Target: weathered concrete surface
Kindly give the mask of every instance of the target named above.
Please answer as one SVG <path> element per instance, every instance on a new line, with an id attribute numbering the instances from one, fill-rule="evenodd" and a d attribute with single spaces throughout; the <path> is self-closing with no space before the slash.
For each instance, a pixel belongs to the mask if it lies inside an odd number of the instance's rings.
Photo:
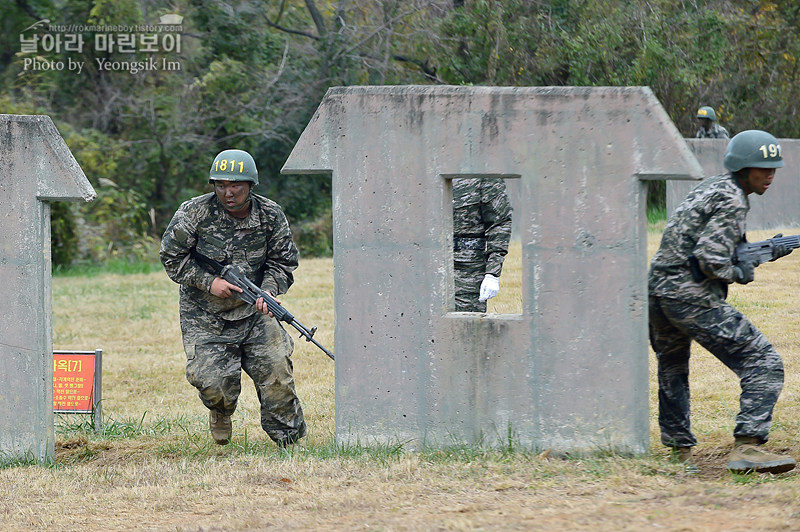
<path id="1" fill-rule="evenodd" d="M 762 196 L 752 194 L 748 196 L 751 208 L 747 218 L 747 229 L 752 230 L 769 229 L 785 227 L 800 227 L 800 140 L 792 139 L 779 139 L 785 164 L 784 168 L 778 169 L 772 187 Z M 728 141 L 727 139 L 687 139 L 686 141 L 703 168 L 704 178 L 727 172 L 723 165 L 723 160 Z M 676 182 L 667 182 L 666 194 L 668 216 L 672 213 L 697 183 Z"/>
<path id="2" fill-rule="evenodd" d="M 333 173 L 337 441 L 442 446 L 461 443 L 503 444 L 511 439 L 525 447 L 567 452 L 609 449 L 643 452 L 648 448 L 648 360 L 646 294 L 646 192 L 642 179 L 697 178 L 702 170 L 649 88 L 512 88 L 411 86 L 330 88 L 283 168 L 283 173 Z M 523 314 L 508 316 L 453 313 L 451 177 L 458 175 L 493 175 L 519 179 L 519 196 L 514 214 L 520 229 L 523 258 Z"/>
<path id="3" fill-rule="evenodd" d="M 96 194 L 48 116 L 0 115 L 0 216 L 3 230 L 0 236 L 0 278 L 3 286 L 2 311 L 0 315 L 0 363 L 3 369 L 3 384 L 0 388 L 0 457 L 34 458 L 41 461 L 52 458 L 54 450 L 53 418 L 50 229 L 50 200 L 93 200 Z"/>

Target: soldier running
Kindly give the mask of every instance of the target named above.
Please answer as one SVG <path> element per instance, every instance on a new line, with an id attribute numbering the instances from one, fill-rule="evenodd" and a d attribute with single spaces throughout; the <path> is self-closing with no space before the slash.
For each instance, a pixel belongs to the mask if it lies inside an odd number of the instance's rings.
<path id="1" fill-rule="evenodd" d="M 749 206 L 748 195 L 765 193 L 772 183 L 776 169 L 784 166 L 780 145 L 774 136 L 764 131 L 750 130 L 737 134 L 728 144 L 723 163 L 729 173 L 708 178 L 695 188 L 674 212 L 666 226 L 659 249 L 652 259 L 649 275 L 649 318 L 650 340 L 658 361 L 659 405 L 659 421 L 662 444 L 672 448 L 677 459 L 691 466 L 692 447 L 698 444 L 690 425 L 689 361 L 691 340 L 697 341 L 737 375 L 741 384 L 740 407 L 733 433 L 735 440 L 726 468 L 735 472 L 786 472 L 796 467 L 793 457 L 767 452 L 762 445 L 768 441 L 774 406 L 783 387 L 784 370 L 781 358 L 767 339 L 737 310 L 725 301 L 729 283 L 746 284 L 754 280 L 754 264 L 732 262 L 735 247 L 745 239 L 745 221 Z M 773 250 L 773 260 L 791 252 L 784 245 Z"/>
<path id="2" fill-rule="evenodd" d="M 241 388 L 240 378 L 242 369 L 253 379 L 261 408 L 261 426 L 270 438 L 282 447 L 295 442 L 306 434 L 306 425 L 294 383 L 292 362 L 293 340 L 269 311 L 265 302 L 260 297 L 255 306 L 246 303 L 236 296 L 240 288 L 213 274 L 194 258 L 195 254 L 226 264 L 235 264 L 256 284 L 274 296 L 285 293 L 293 282 L 293 272 L 298 266 L 298 251 L 293 241 L 288 222 L 279 205 L 265 197 L 252 193 L 252 187 L 258 184 L 258 173 L 252 155 L 240 150 L 224 150 L 212 162 L 209 179 L 215 191 L 184 202 L 176 212 L 163 235 L 160 257 L 168 276 L 180 285 L 180 322 L 187 359 L 186 374 L 188 381 L 198 389 L 200 398 L 209 411 L 210 432 L 215 442 L 224 445 L 230 441 L 232 430 L 231 416 L 235 411 Z"/>

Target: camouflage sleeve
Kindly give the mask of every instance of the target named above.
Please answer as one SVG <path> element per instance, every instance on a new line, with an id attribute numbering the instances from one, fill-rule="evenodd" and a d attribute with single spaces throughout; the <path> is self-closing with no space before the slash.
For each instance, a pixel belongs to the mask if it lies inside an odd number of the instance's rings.
<path id="1" fill-rule="evenodd" d="M 260 287 L 274 295 L 285 294 L 294 281 L 292 272 L 298 267 L 299 252 L 293 241 L 289 224 L 282 210 L 277 207 L 272 216 L 272 232 L 267 243 L 266 261 L 264 267 L 264 277 Z"/>
<path id="2" fill-rule="evenodd" d="M 503 263 L 508 250 L 512 226 L 512 208 L 508 200 L 505 183 L 503 179 L 484 180 L 488 185 L 482 193 L 481 214 L 483 220 L 487 242 L 486 268 L 485 272 L 500 277 Z"/>
<path id="3" fill-rule="evenodd" d="M 703 229 L 699 234 L 692 254 L 697 258 L 701 268 L 708 277 L 720 279 L 732 284 L 734 277 L 732 259 L 735 248 L 741 238 L 740 236 L 743 232 L 741 225 L 742 215 L 737 208 L 723 208 L 716 210 L 708 220 Z"/>
<path id="4" fill-rule="evenodd" d="M 192 258 L 190 253 L 197 243 L 197 227 L 193 218 L 189 202 L 185 202 L 176 212 L 166 229 L 162 239 L 160 250 L 160 258 L 166 272 L 170 279 L 179 284 L 192 286 L 208 292 L 215 277 Z"/>

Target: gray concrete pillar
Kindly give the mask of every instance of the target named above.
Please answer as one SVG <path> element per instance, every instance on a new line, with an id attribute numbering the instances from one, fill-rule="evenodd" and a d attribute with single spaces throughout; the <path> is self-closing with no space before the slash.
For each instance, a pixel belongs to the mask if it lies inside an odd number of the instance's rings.
<path id="1" fill-rule="evenodd" d="M 3 224 L 0 239 L 0 278 L 3 286 L 2 311 L 0 315 L 0 364 L 3 368 L 3 384 L 0 388 L 0 459 L 14 458 L 44 460 L 51 459 L 54 453 L 52 359 L 50 223 L 49 202 L 65 200 L 89 201 L 95 198 L 94 191 L 49 117 L 34 116 L 0 115 L 0 218 Z"/>
<path id="2" fill-rule="evenodd" d="M 519 88 L 403 86 L 331 88 L 285 163 L 283 173 L 331 173 L 333 181 L 336 379 L 336 439 L 344 443 L 408 443 L 410 447 L 460 444 L 519 445 L 558 452 L 587 452 L 609 449 L 644 453 L 649 441 L 645 179 L 697 178 L 702 170 L 649 88 Z M 513 215 L 520 229 L 523 259 L 522 315 L 485 315 L 453 312 L 451 178 L 464 175 L 506 177 L 520 181 Z"/>

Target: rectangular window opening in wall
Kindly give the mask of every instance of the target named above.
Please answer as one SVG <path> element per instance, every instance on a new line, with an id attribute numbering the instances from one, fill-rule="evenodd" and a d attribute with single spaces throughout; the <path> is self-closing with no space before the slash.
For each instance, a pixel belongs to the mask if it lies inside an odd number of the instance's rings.
<path id="1" fill-rule="evenodd" d="M 446 195 L 452 215 L 451 240 L 453 245 L 452 260 L 449 265 L 450 278 L 449 300 L 446 308 L 451 312 L 471 312 L 495 314 L 522 314 L 523 305 L 522 298 L 522 252 L 517 219 L 523 207 L 519 203 L 519 175 L 460 174 L 444 176 L 450 193 Z M 480 301 L 482 293 L 490 298 Z"/>

